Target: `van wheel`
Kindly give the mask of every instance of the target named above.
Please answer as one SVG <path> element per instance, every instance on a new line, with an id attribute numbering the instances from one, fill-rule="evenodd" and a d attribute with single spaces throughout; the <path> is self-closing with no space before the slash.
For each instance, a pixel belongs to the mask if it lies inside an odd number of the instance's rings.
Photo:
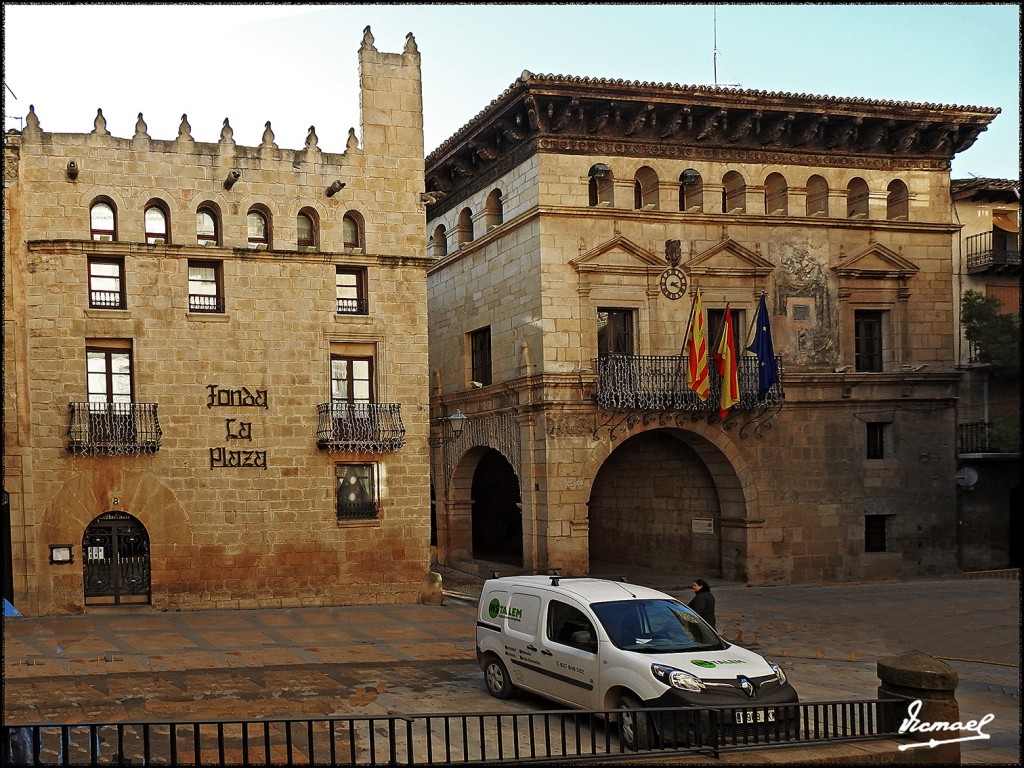
<path id="1" fill-rule="evenodd" d="M 626 747 L 632 750 L 646 750 L 653 746 L 653 734 L 649 714 L 643 710 L 641 703 L 636 697 L 630 694 L 625 694 L 620 700 L 618 708 L 621 710 L 619 714 L 620 736 Z"/>
<path id="2" fill-rule="evenodd" d="M 489 693 L 493 696 L 500 699 L 506 699 L 511 697 L 515 690 L 506 667 L 498 657 L 492 655 L 487 658 L 484 668 L 485 683 Z"/>

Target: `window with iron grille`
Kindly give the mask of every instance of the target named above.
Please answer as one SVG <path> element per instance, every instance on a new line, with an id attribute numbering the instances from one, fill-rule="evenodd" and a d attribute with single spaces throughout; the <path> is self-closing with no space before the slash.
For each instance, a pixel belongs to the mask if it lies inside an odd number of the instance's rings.
<path id="1" fill-rule="evenodd" d="M 886 527 L 887 515 L 866 515 L 864 519 L 865 523 L 865 530 L 864 537 L 865 547 L 864 552 L 883 552 L 887 551 Z"/>
<path id="2" fill-rule="evenodd" d="M 343 314 L 366 315 L 368 311 L 367 282 L 365 269 L 338 266 L 336 270 L 336 314 Z"/>
<path id="3" fill-rule="evenodd" d="M 126 298 L 124 290 L 124 260 L 120 258 L 98 257 L 88 257 L 89 281 L 89 307 L 104 309 L 126 309 Z"/>
<path id="4" fill-rule="evenodd" d="M 854 322 L 855 370 L 862 372 L 883 372 L 883 325 L 885 312 L 878 310 L 854 310 Z"/>
<path id="5" fill-rule="evenodd" d="M 336 512 L 338 520 L 376 519 L 379 514 L 378 496 L 376 485 L 376 469 L 374 464 L 338 464 L 336 468 L 337 505 Z"/>
<path id="6" fill-rule="evenodd" d="M 225 309 L 221 262 L 188 260 L 188 277 L 189 311 L 205 313 L 223 313 Z"/>
<path id="7" fill-rule="evenodd" d="M 491 332 L 489 327 L 470 332 L 471 372 L 471 380 L 487 386 L 492 383 L 491 342 Z"/>
<path id="8" fill-rule="evenodd" d="M 634 333 L 633 310 L 623 309 L 597 308 L 597 340 L 599 356 L 614 355 L 634 355 Z"/>

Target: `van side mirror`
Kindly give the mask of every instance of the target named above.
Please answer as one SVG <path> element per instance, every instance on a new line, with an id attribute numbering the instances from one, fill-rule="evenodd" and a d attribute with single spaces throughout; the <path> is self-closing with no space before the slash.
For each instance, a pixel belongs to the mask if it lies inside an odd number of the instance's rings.
<path id="1" fill-rule="evenodd" d="M 597 649 L 597 644 L 590 632 L 586 630 L 580 630 L 572 634 L 570 638 L 570 643 L 574 646 L 592 653 L 596 653 Z"/>

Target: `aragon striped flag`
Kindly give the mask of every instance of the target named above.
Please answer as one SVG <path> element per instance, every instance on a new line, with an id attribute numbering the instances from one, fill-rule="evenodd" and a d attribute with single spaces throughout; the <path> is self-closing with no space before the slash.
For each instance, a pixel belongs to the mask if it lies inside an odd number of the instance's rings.
<path id="1" fill-rule="evenodd" d="M 688 388 L 696 393 L 701 401 L 705 401 L 709 393 L 709 370 L 708 347 L 704 313 L 701 302 L 700 293 L 698 288 L 693 304 L 685 343 L 685 347 L 688 358 L 686 374 L 686 383 Z"/>
<path id="2" fill-rule="evenodd" d="M 714 357 L 716 369 L 722 378 L 720 399 L 719 416 L 724 419 L 728 413 L 730 408 L 740 401 L 738 374 L 738 363 L 730 306 L 726 304 L 721 334 L 716 352 Z"/>

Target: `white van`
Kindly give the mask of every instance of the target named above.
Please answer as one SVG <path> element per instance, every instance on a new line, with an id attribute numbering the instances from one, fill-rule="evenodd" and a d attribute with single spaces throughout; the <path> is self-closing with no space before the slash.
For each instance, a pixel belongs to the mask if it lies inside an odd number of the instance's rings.
<path id="1" fill-rule="evenodd" d="M 505 699 L 520 688 L 575 708 L 593 710 L 620 709 L 621 736 L 630 748 L 645 748 L 659 737 L 657 719 L 644 716 L 644 707 L 735 707 L 736 724 L 781 724 L 784 712 L 765 704 L 795 704 L 799 698 L 781 668 L 758 655 L 724 640 L 690 608 L 668 594 L 638 585 L 602 579 L 549 576 L 518 576 L 486 580 L 478 607 L 476 639 L 477 655 L 490 694 Z M 785 711 L 787 721 L 796 713 L 791 709 Z"/>

